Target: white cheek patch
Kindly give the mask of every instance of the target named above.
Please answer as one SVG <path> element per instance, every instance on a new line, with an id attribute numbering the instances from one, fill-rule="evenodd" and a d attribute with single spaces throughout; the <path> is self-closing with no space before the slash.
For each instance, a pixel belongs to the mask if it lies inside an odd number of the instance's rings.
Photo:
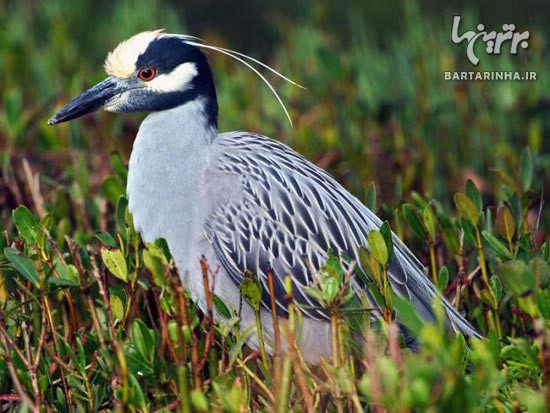
<path id="1" fill-rule="evenodd" d="M 181 91 L 187 89 L 190 82 L 198 73 L 195 63 L 187 62 L 178 66 L 169 73 L 159 75 L 152 80 L 146 83 L 148 88 L 156 91 L 165 92 L 172 92 Z"/>

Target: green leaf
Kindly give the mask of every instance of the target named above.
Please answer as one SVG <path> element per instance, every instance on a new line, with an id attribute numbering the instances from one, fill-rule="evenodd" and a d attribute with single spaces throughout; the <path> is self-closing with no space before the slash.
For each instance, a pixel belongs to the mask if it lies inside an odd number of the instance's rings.
<path id="1" fill-rule="evenodd" d="M 445 290 L 448 284 L 449 278 L 449 272 L 448 268 L 444 265 L 440 268 L 438 276 L 438 289 L 442 292 Z"/>
<path id="2" fill-rule="evenodd" d="M 122 194 L 118 199 L 116 206 L 116 222 L 123 239 L 126 241 L 127 239 L 127 225 L 126 218 L 125 214 L 128 206 L 128 201 Z"/>
<path id="3" fill-rule="evenodd" d="M 240 292 L 241 296 L 255 311 L 259 311 L 261 302 L 262 295 L 262 291 L 261 286 L 255 274 L 247 270 L 246 270 L 242 281 L 240 287 Z"/>
<path id="4" fill-rule="evenodd" d="M 376 187 L 374 182 L 371 182 L 368 187 L 367 189 L 366 198 L 366 205 L 371 211 L 376 212 L 377 208 L 377 200 Z"/>
<path id="5" fill-rule="evenodd" d="M 519 297 L 527 294 L 533 291 L 535 287 L 534 282 L 534 278 L 532 273 L 525 262 L 518 260 L 512 260 L 504 263 L 497 261 L 496 270 L 507 290 L 511 292 L 514 295 Z"/>
<path id="6" fill-rule="evenodd" d="M 165 239 L 163 238 L 159 238 L 154 241 L 154 244 L 162 250 L 167 260 L 170 261 L 172 258 L 168 245 Z"/>
<path id="7" fill-rule="evenodd" d="M 118 202 L 119 198 L 125 194 L 125 189 L 120 180 L 116 177 L 112 176 L 107 176 L 104 180 L 101 186 L 102 193 L 107 199 L 111 205 L 116 207 Z"/>
<path id="8" fill-rule="evenodd" d="M 136 377 L 132 374 L 128 374 L 129 380 L 131 385 L 130 400 L 133 406 L 137 407 L 141 411 L 145 410 L 146 404 L 146 399 L 140 384 Z"/>
<path id="9" fill-rule="evenodd" d="M 544 413 L 548 411 L 544 397 L 544 391 L 536 391 L 524 385 L 520 384 L 517 381 L 515 384 L 515 393 L 519 402 L 525 409 L 525 411 L 532 413 Z"/>
<path id="10" fill-rule="evenodd" d="M 477 209 L 480 214 L 482 210 L 482 199 L 479 191 L 477 187 L 474 182 L 470 179 L 468 179 L 465 186 L 466 195 L 471 199 Z"/>
<path id="11" fill-rule="evenodd" d="M 197 389 L 193 390 L 192 390 L 190 395 L 191 401 L 196 412 L 208 412 L 209 410 L 208 402 L 206 397 L 202 391 Z"/>
<path id="12" fill-rule="evenodd" d="M 226 305 L 220 297 L 214 294 L 213 298 L 213 302 L 215 310 L 221 315 L 225 318 L 229 319 L 230 317 L 231 319 L 231 313 L 227 306 Z"/>
<path id="13" fill-rule="evenodd" d="M 167 285 L 166 269 L 165 269 L 168 262 L 164 253 L 160 247 L 153 243 L 146 243 L 146 249 L 143 250 L 143 260 L 145 267 L 151 271 L 155 284 L 161 287 Z"/>
<path id="14" fill-rule="evenodd" d="M 523 191 L 527 191 L 530 189 L 532 181 L 534 167 L 533 164 L 533 157 L 530 150 L 527 146 L 522 152 L 520 159 L 519 169 L 520 171 L 520 177 Z"/>
<path id="15" fill-rule="evenodd" d="M 423 327 L 424 323 L 420 318 L 416 309 L 410 301 L 395 294 L 393 296 L 393 304 L 400 322 L 410 331 L 413 336 L 418 336 Z"/>
<path id="16" fill-rule="evenodd" d="M 388 221 L 384 221 L 379 230 L 380 234 L 383 236 L 387 250 L 388 256 L 388 262 L 390 261 L 392 257 L 394 252 L 393 247 L 393 237 L 391 229 L 389 224 Z"/>
<path id="17" fill-rule="evenodd" d="M 109 271 L 115 276 L 125 282 L 129 281 L 128 280 L 128 271 L 125 258 L 120 249 L 110 250 L 106 248 L 101 248 L 101 255 L 103 262 Z"/>
<path id="18" fill-rule="evenodd" d="M 112 313 L 113 316 L 116 320 L 121 321 L 124 319 L 124 306 L 122 301 L 119 297 L 115 295 L 111 295 L 110 298 L 110 306 Z"/>
<path id="19" fill-rule="evenodd" d="M 508 260 L 513 259 L 513 256 L 503 243 L 497 238 L 486 230 L 482 230 L 482 235 L 485 240 L 499 256 Z"/>
<path id="20" fill-rule="evenodd" d="M 494 275 L 490 278 L 490 283 L 495 296 L 496 300 L 499 301 L 502 299 L 503 291 L 503 287 L 499 277 Z"/>
<path id="21" fill-rule="evenodd" d="M 32 260 L 26 256 L 18 253 L 15 249 L 9 247 L 4 249 L 4 254 L 6 257 L 17 271 L 38 288 L 39 286 L 39 276 L 34 264 Z"/>
<path id="22" fill-rule="evenodd" d="M 384 238 L 378 230 L 372 230 L 368 235 L 367 240 L 369 245 L 369 249 L 373 257 L 378 264 L 385 266 L 388 262 L 388 252 Z"/>
<path id="23" fill-rule="evenodd" d="M 466 195 L 462 193 L 456 193 L 454 196 L 454 201 L 457 209 L 462 216 L 476 227 L 479 220 L 479 212 L 471 199 Z"/>
<path id="24" fill-rule="evenodd" d="M 515 230 L 514 224 L 514 220 L 511 209 L 505 204 L 500 204 L 497 210 L 497 216 L 496 220 L 498 232 L 501 237 L 511 243 Z"/>
<path id="25" fill-rule="evenodd" d="M 427 204 L 423 211 L 423 220 L 425 228 L 426 228 L 431 242 L 435 242 L 436 238 L 437 221 L 432 207 L 430 204 Z"/>
<path id="26" fill-rule="evenodd" d="M 153 361 L 156 349 L 155 338 L 153 331 L 146 326 L 144 322 L 139 319 L 134 319 L 132 323 L 132 330 L 131 332 L 132 342 L 138 351 L 144 358 L 146 360 L 151 363 Z"/>
<path id="27" fill-rule="evenodd" d="M 546 289 L 540 291 L 538 297 L 538 307 L 542 317 L 547 320 L 550 319 L 550 290 Z"/>
<path id="28" fill-rule="evenodd" d="M 47 279 L 48 284 L 69 287 L 81 287 L 79 274 L 77 269 L 74 265 L 70 264 L 68 265 L 63 262 L 59 260 L 55 262 L 55 267 L 60 278 L 51 277 Z"/>
<path id="29" fill-rule="evenodd" d="M 27 207 L 21 205 L 12 211 L 12 218 L 20 236 L 28 243 L 38 245 L 39 243 L 39 235 L 43 232 L 39 225 L 35 217 Z"/>
<path id="30" fill-rule="evenodd" d="M 117 247 L 117 243 L 110 233 L 103 231 L 96 234 L 95 237 L 97 239 L 104 245 L 109 248 L 115 248 Z"/>
<path id="31" fill-rule="evenodd" d="M 416 208 L 413 204 L 404 204 L 402 208 L 403 214 L 404 219 L 415 235 L 420 239 L 425 240 L 425 231 Z"/>
<path id="32" fill-rule="evenodd" d="M 126 181 L 128 173 L 128 169 L 127 168 L 123 163 L 118 154 L 114 153 L 111 157 L 111 164 L 118 175 L 123 181 Z"/>

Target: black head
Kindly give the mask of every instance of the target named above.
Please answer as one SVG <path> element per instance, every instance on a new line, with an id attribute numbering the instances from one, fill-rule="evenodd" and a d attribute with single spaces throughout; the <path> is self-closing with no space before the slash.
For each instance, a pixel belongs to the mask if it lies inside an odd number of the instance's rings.
<path id="1" fill-rule="evenodd" d="M 165 34 L 160 31 L 140 33 L 118 45 L 107 57 L 105 67 L 109 77 L 70 102 L 50 119 L 49 123 L 54 124 L 73 119 L 102 108 L 114 112 L 160 111 L 170 109 L 198 99 L 204 102 L 205 117 L 210 124 L 217 126 L 218 107 L 215 88 L 211 70 L 206 56 L 199 48 L 186 42 L 185 37 Z"/>

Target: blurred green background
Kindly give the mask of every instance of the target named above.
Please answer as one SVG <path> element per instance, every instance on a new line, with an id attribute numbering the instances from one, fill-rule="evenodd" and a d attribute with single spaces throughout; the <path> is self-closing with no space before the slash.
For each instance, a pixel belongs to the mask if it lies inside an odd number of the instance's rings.
<path id="1" fill-rule="evenodd" d="M 384 206 L 380 214 L 387 214 L 414 191 L 439 199 L 445 207 L 452 205 L 451 195 L 472 177 L 489 203 L 501 189 L 499 177 L 490 168 L 498 168 L 515 179 L 520 150 L 528 145 L 536 156 L 534 196 L 547 191 L 550 156 L 550 93 L 548 39 L 550 8 L 547 1 L 507 2 L 495 7 L 493 2 L 424 2 L 304 1 L 263 2 L 127 0 L 122 1 L 84 0 L 71 2 L 55 1 L 7 1 L 0 9 L 0 69 L 1 73 L 0 148 L 2 171 L 0 178 L 0 216 L 5 227 L 9 227 L 10 210 L 19 203 L 34 206 L 22 160 L 27 159 L 31 173 L 38 173 L 45 210 L 58 203 L 79 204 L 98 212 L 103 179 L 114 171 L 110 154 L 117 154 L 125 165 L 142 115 L 114 115 L 101 113 L 55 128 L 45 125 L 49 116 L 71 97 L 103 78 L 102 62 L 109 49 L 138 31 L 160 28 L 199 36 L 213 44 L 229 47 L 262 59 L 306 87 L 306 91 L 274 80 L 290 110 L 295 124 L 291 130 L 273 96 L 253 73 L 236 62 L 220 55 L 211 55 L 220 103 L 220 130 L 246 129 L 261 132 L 287 143 L 329 171 L 362 200 L 369 182 L 375 181 Z M 473 28 L 480 22 L 495 30 L 512 21 L 521 30 L 531 30 L 530 47 L 516 55 L 486 56 L 481 50 L 482 62 L 475 70 L 537 71 L 537 81 L 450 82 L 443 79 L 444 70 L 474 70 L 465 57 L 465 44 L 455 45 L 450 42 L 452 15 L 463 15 L 463 28 Z"/>

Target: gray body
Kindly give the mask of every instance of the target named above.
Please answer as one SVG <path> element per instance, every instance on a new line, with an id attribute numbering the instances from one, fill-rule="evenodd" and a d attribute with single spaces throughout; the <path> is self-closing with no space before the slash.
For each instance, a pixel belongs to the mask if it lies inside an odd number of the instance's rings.
<path id="1" fill-rule="evenodd" d="M 146 243 L 160 237 L 165 238 L 177 265 L 184 284 L 201 307 L 205 309 L 205 297 L 200 265 L 201 254 L 206 257 L 212 269 L 219 267 L 215 282 L 215 292 L 230 308 L 239 309 L 239 283 L 245 268 L 257 274 L 266 290 L 266 271 L 272 267 L 281 292 L 283 276 L 293 274 L 295 295 L 299 304 L 315 304 L 299 289 L 311 281 L 302 257 L 306 256 L 317 270 L 326 257 L 327 246 L 354 259 L 359 246 L 367 246 L 366 237 L 369 231 L 382 225 L 378 218 L 325 172 L 285 145 L 263 136 L 244 132 L 219 133 L 207 125 L 200 100 L 173 109 L 151 114 L 142 123 L 134 145 L 130 161 L 127 192 L 134 222 Z M 438 293 L 422 272 L 422 266 L 396 237 L 395 258 L 390 269 L 390 283 L 395 292 L 411 300 L 424 320 L 433 320 L 431 302 Z M 330 355 L 330 323 L 321 311 L 306 309 L 300 342 L 307 360 L 313 362 Z M 478 335 L 447 301 L 443 300 L 451 326 L 467 335 Z M 262 310 L 263 325 L 269 343 L 272 333 L 272 319 L 267 305 Z M 241 313 L 243 329 L 254 323 L 254 312 L 245 304 Z M 352 286 L 358 290 L 362 288 L 355 278 Z M 282 296 L 278 296 L 278 305 L 283 307 Z M 254 334 L 250 344 L 258 345 Z"/>

